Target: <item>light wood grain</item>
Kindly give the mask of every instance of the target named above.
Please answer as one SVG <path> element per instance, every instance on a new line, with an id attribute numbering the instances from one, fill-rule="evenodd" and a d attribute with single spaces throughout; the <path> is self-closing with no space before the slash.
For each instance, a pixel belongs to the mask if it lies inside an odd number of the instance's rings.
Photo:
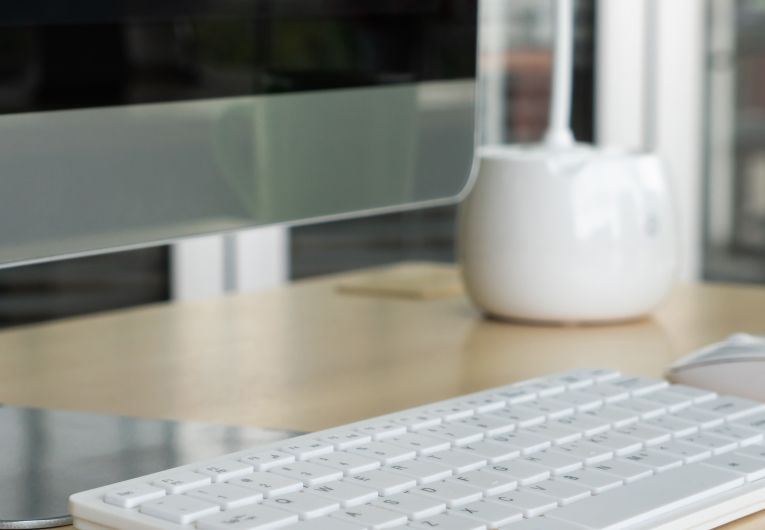
<path id="1" fill-rule="evenodd" d="M 231 296 L 203 301 L 158 305 L 0 332 L 0 402 L 17 405 L 48 407 L 149 417 L 207 421 L 301 430 L 316 430 L 497 385 L 576 367 L 611 367 L 632 373 L 659 377 L 671 361 L 693 349 L 737 331 L 765 334 L 765 288 L 714 285 L 681 285 L 652 318 L 612 326 L 554 327 L 512 324 L 484 319 L 462 296 L 427 300 L 414 300 L 343 294 L 336 289 L 341 282 L 364 281 L 363 272 L 299 282 L 291 286 L 259 294 Z M 759 517 L 729 526 L 741 530 L 765 527 L 765 518 Z"/>

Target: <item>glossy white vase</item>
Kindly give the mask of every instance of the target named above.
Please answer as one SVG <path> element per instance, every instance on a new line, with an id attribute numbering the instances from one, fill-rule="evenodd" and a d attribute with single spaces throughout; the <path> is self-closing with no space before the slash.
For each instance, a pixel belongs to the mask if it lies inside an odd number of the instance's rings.
<path id="1" fill-rule="evenodd" d="M 677 247 L 672 203 L 662 165 L 654 155 L 601 150 L 590 146 L 578 144 L 570 148 L 555 150 L 542 146 L 501 146 L 480 148 L 477 181 L 459 211 L 459 257 L 467 290 L 474 303 L 489 315 L 502 318 L 571 323 L 598 322 L 631 319 L 648 313 L 658 305 L 672 287 L 677 269 Z"/>

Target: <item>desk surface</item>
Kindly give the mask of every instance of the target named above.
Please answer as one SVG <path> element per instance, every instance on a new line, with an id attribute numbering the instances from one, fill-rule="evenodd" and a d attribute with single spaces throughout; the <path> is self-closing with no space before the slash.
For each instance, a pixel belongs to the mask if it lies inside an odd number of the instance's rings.
<path id="1" fill-rule="evenodd" d="M 417 300 L 343 293 L 337 291 L 338 283 L 367 273 L 361 272 L 305 281 L 267 292 L 183 303 L 164 304 L 12 329 L 0 333 L 0 402 L 14 405 L 48 407 L 158 418 L 171 418 L 303 430 L 316 430 L 523 379 L 580 366 L 609 367 L 637 374 L 660 376 L 671 361 L 689 351 L 737 331 L 765 334 L 765 288 L 707 285 L 680 286 L 651 319 L 609 326 L 551 327 L 502 323 L 483 319 L 462 296 Z M 765 514 L 729 526 L 738 530 L 751 529 L 765 525 Z"/>

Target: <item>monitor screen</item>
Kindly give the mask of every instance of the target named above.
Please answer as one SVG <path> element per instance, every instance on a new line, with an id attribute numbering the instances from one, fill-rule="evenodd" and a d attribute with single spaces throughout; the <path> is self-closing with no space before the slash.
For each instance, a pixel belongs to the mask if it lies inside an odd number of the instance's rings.
<path id="1" fill-rule="evenodd" d="M 447 201 L 461 192 L 469 179 L 474 143 L 475 85 L 478 0 L 54 0 L 31 0 L 0 7 L 0 266 L 170 241 L 177 238 L 276 223 L 309 221 Z"/>

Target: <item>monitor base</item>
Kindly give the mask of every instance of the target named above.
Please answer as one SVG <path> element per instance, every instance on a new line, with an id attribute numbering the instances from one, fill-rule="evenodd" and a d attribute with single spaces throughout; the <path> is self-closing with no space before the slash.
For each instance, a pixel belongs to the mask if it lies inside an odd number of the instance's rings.
<path id="1" fill-rule="evenodd" d="M 0 529 L 25 529 L 48 528 L 73 524 L 68 509 L 68 497 L 73 493 L 147 474 L 191 462 L 206 459 L 296 435 L 292 432 L 191 422 L 178 422 L 42 409 L 0 406 Z"/>

